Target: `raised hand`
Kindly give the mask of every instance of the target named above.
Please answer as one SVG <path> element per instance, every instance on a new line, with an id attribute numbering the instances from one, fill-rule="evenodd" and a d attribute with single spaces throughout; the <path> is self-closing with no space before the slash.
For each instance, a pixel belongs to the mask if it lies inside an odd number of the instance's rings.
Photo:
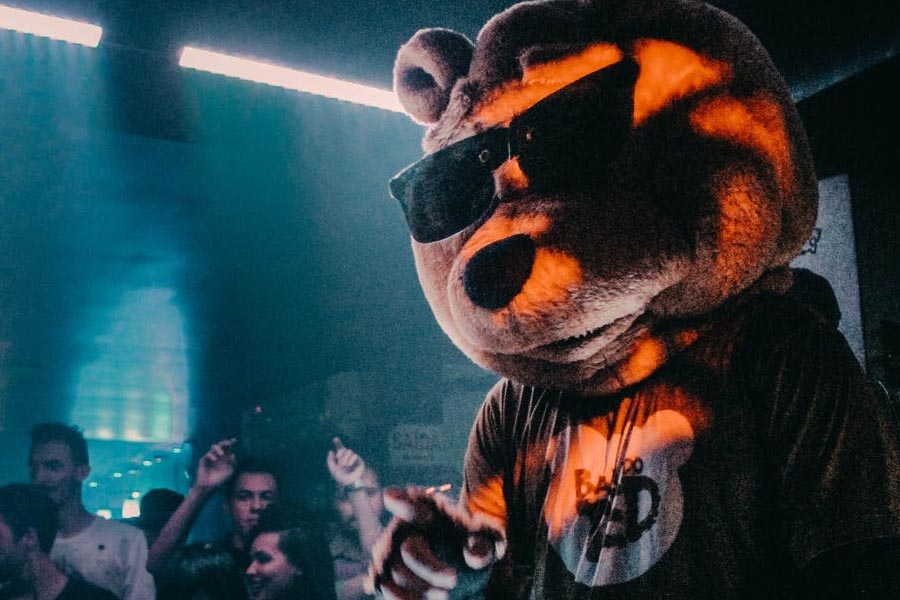
<path id="1" fill-rule="evenodd" d="M 326 463 L 330 473 L 335 482 L 342 486 L 350 485 L 359 480 L 364 474 L 366 467 L 365 463 L 361 457 L 351 450 L 343 446 L 341 441 L 337 436 L 331 440 L 334 446 L 334 450 L 329 451 L 326 459 Z"/>
<path id="2" fill-rule="evenodd" d="M 149 549 L 147 560 L 147 569 L 155 574 L 159 573 L 174 550 L 183 544 L 197 515 L 211 494 L 234 474 L 236 459 L 232 449 L 237 439 L 231 438 L 213 444 L 209 450 L 198 462 L 195 480 L 185 499 L 170 517 Z"/>
<path id="3" fill-rule="evenodd" d="M 373 549 L 372 588 L 386 600 L 404 600 L 458 598 L 476 597 L 486 588 L 490 575 L 489 567 L 505 555 L 506 541 L 499 524 L 470 516 L 444 496 L 427 494 L 419 488 L 392 489 L 385 491 L 385 505 L 395 515 L 382 537 Z"/>
<path id="4" fill-rule="evenodd" d="M 233 450 L 237 438 L 232 438 L 223 440 L 212 445 L 207 453 L 199 460 L 194 485 L 197 489 L 208 493 L 214 491 L 232 476 L 235 470 L 236 460 Z"/>

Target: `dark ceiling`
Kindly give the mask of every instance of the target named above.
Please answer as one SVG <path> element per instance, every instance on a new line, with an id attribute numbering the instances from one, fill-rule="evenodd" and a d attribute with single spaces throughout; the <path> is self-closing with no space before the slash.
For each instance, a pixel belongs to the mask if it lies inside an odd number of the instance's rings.
<path id="1" fill-rule="evenodd" d="M 477 2 L 206 0 L 18 0 L 9 4 L 100 24 L 105 29 L 99 55 L 110 58 L 101 78 L 85 52 L 63 58 L 74 81 L 49 82 L 60 73 L 30 60 L 51 46 L 24 47 L 8 35 L 0 40 L 0 339 L 0 481 L 22 474 L 21 443 L 35 419 L 80 420 L 94 437 L 151 441 L 148 447 L 112 447 L 95 469 L 99 478 L 133 471 L 199 429 L 201 444 L 236 427 L 240 412 L 268 402 L 299 406 L 282 428 L 318 435 L 326 430 L 303 415 L 334 411 L 388 429 L 393 419 L 380 408 L 394 405 L 407 422 L 438 420 L 464 442 L 473 402 L 477 404 L 490 380 L 461 357 L 437 329 L 417 287 L 402 217 L 386 196 L 384 181 L 417 154 L 420 130 L 405 117 L 196 75 L 173 77 L 176 50 L 186 43 L 388 88 L 395 50 L 419 28 L 441 25 L 474 37 L 483 23 L 509 3 L 495 0 Z M 768 47 L 798 101 L 897 54 L 900 37 L 896 0 L 818 1 L 726 0 L 715 3 L 743 19 Z M 458 397 L 431 402 L 435 377 L 451 383 Z M 366 410 L 313 406 L 322 397 L 354 400 Z M 91 119 L 115 122 L 114 135 L 100 136 Z"/>
<path id="2" fill-rule="evenodd" d="M 263 58 L 305 69 L 386 87 L 390 85 L 392 63 L 396 49 L 419 28 L 432 26 L 449 27 L 473 38 L 487 18 L 511 4 L 500 0 L 484 0 L 477 2 L 427 2 L 407 0 L 333 0 L 325 2 L 270 0 L 15 0 L 17 4 L 92 21 L 105 27 L 104 42 L 155 52 L 164 52 L 188 43 Z M 900 11 L 895 0 L 721 0 L 712 3 L 743 19 L 767 47 L 799 99 L 896 54 L 900 40 Z"/>

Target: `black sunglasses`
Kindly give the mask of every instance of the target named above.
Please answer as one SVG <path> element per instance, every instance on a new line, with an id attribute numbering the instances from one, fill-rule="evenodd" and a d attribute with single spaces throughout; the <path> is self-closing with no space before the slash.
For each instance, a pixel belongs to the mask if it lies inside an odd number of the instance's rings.
<path id="1" fill-rule="evenodd" d="M 630 130 L 633 111 L 634 85 L 640 68 L 632 58 L 626 59 L 592 73 L 551 94 L 512 120 L 508 127 L 495 127 L 446 147 L 408 166 L 390 181 L 390 193 L 402 206 L 412 238 L 421 243 L 435 242 L 454 235 L 489 215 L 500 199 L 496 197 L 492 172 L 506 161 L 517 156 L 519 165 L 529 180 L 529 190 L 538 190 L 589 184 L 618 153 Z"/>

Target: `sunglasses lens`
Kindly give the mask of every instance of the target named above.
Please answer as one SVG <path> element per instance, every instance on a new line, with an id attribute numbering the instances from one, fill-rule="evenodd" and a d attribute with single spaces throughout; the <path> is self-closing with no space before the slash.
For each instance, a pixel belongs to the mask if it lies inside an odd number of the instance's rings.
<path id="1" fill-rule="evenodd" d="M 402 206 L 412 237 L 422 244 L 441 240 L 461 231 L 481 218 L 490 207 L 494 193 L 492 171 L 506 160 L 508 153 L 505 131 L 488 131 L 459 142 L 428 156 L 408 167 L 390 181 L 391 194 Z"/>
<path id="2" fill-rule="evenodd" d="M 596 72 L 577 81 L 540 102 L 514 120 L 511 126 L 513 153 L 518 155 L 519 165 L 529 178 L 529 185 L 532 190 L 567 188 L 580 185 L 591 185 L 606 173 L 608 167 L 620 151 L 630 131 L 633 108 L 633 92 L 639 66 L 632 60 L 626 59 Z"/>
<path id="3" fill-rule="evenodd" d="M 492 129 L 453 144 L 412 164 L 390 181 L 391 195 L 401 203 L 412 238 L 421 243 L 439 241 L 460 232 L 481 219 L 490 211 L 494 200 L 493 171 L 512 155 L 518 157 L 519 165 L 528 177 L 530 189 L 537 191 L 593 185 L 609 173 L 611 165 L 629 135 L 634 104 L 633 95 L 639 68 L 634 59 L 626 59 L 587 76 L 540 101 L 514 120 L 509 127 Z"/>

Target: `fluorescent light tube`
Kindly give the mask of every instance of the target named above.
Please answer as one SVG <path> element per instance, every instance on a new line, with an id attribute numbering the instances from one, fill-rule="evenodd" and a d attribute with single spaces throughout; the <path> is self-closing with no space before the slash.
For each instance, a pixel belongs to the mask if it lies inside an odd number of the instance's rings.
<path id="1" fill-rule="evenodd" d="M 396 96 L 389 91 L 300 71 L 263 62 L 256 61 L 187 46 L 182 51 L 179 62 L 180 66 L 209 72 L 346 101 L 396 112 L 404 112 Z"/>
<path id="2" fill-rule="evenodd" d="M 21 32 L 97 48 L 102 35 L 102 27 L 90 24 L 0 5 L 0 28 L 15 30 Z"/>

